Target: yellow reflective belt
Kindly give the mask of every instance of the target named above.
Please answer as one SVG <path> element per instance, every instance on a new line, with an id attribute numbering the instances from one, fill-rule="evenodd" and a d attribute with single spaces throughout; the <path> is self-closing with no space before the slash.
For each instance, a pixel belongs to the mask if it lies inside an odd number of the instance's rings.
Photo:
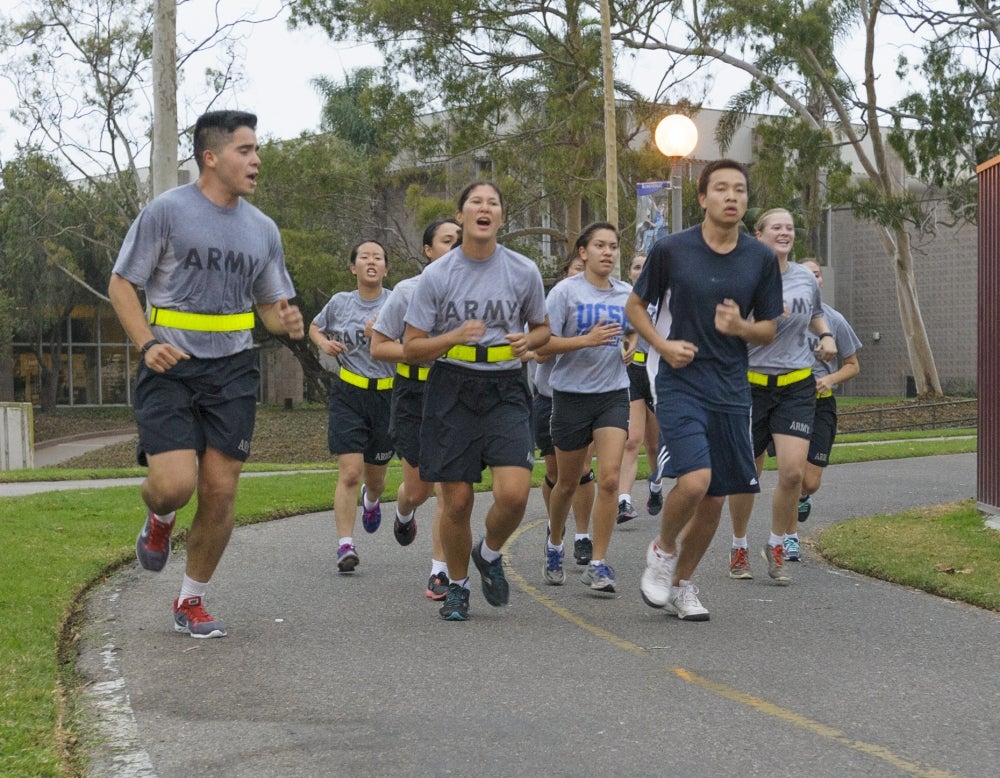
<path id="1" fill-rule="evenodd" d="M 338 377 L 344 382 L 359 388 L 367 390 L 387 390 L 392 388 L 394 381 L 393 377 L 383 378 L 369 378 L 351 371 L 341 366 L 338 373 Z"/>
<path id="2" fill-rule="evenodd" d="M 747 375 L 749 383 L 762 386 L 781 387 L 789 385 L 808 378 L 812 373 L 812 368 L 805 368 L 783 374 L 775 375 L 764 374 L 752 371 L 748 371 Z"/>
<path id="3" fill-rule="evenodd" d="M 149 319 L 150 325 L 161 326 L 170 328 L 208 332 L 227 332 L 247 330 L 252 330 L 255 322 L 253 311 L 231 314 L 208 314 L 183 312 L 174 310 L 150 307 Z"/>
<path id="4" fill-rule="evenodd" d="M 647 359 L 647 353 L 635 351 L 633 355 L 633 362 L 637 364 L 642 364 L 646 363 Z"/>
<path id="5" fill-rule="evenodd" d="M 446 352 L 445 356 L 452 359 L 468 362 L 487 362 L 492 363 L 515 359 L 511 345 L 503 345 L 486 347 L 482 346 L 472 346 L 461 344 L 452 347 Z"/>
<path id="6" fill-rule="evenodd" d="M 426 381 L 429 372 L 429 368 L 424 366 L 414 366 L 404 363 L 396 363 L 397 374 L 405 378 L 420 381 Z"/>

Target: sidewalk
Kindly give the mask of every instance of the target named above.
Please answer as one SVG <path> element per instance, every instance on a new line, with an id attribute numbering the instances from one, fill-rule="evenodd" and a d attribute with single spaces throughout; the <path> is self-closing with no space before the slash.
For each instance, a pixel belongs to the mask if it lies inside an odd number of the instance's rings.
<path id="1" fill-rule="evenodd" d="M 34 452 L 34 468 L 52 467 L 75 457 L 117 443 L 137 439 L 137 432 L 123 430 L 115 432 L 76 436 L 37 443 Z"/>
<path id="2" fill-rule="evenodd" d="M 226 639 L 200 641 L 172 632 L 169 604 L 179 588 L 184 556 L 178 552 L 160 575 L 129 566 L 92 593 L 82 634 L 80 669 L 90 680 L 85 701 L 97 731 L 89 744 L 93 776 L 431 776 L 734 775 L 799 776 L 994 775 L 1000 722 L 1000 616 L 828 567 L 805 545 L 806 562 L 794 566 L 789 587 L 772 586 L 755 548 L 764 542 L 774 473 L 764 473 L 764 492 L 751 521 L 755 581 L 731 581 L 726 574 L 730 531 L 727 515 L 695 579 L 712 621 L 686 624 L 642 604 L 637 588 L 646 546 L 659 527 L 642 509 L 646 494 L 640 483 L 633 492 L 641 518 L 616 529 L 608 561 L 618 571 L 619 598 L 593 598 L 572 569 L 563 588 L 543 585 L 544 510 L 538 490 L 532 492 L 524 522 L 504 555 L 512 590 L 510 607 L 496 610 L 484 602 L 474 570 L 471 621 L 443 622 L 423 593 L 430 560 L 430 504 L 418 511 L 419 537 L 403 549 L 392 539 L 390 504 L 377 535 L 355 534 L 362 565 L 351 577 L 335 573 L 335 535 L 329 511 L 237 529 L 210 591 L 210 610 L 230 625 Z M 809 521 L 800 526 L 806 539 L 834 520 L 956 500 L 975 493 L 975 454 L 830 467 Z M 478 536 L 490 497 L 478 494 L 472 527 Z"/>

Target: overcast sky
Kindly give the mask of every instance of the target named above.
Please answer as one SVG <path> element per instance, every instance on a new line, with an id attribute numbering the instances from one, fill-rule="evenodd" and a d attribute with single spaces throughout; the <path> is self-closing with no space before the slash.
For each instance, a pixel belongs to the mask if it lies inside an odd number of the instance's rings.
<path id="1" fill-rule="evenodd" d="M 321 99 L 310 81 L 319 75 L 338 80 L 355 68 L 380 63 L 378 52 L 370 45 L 332 42 L 318 29 L 288 30 L 286 15 L 271 21 L 244 28 L 245 71 L 246 83 L 222 106 L 256 111 L 259 117 L 259 134 L 263 137 L 289 138 L 318 129 Z M 650 97 L 663 70 L 663 55 L 644 52 L 638 60 L 631 54 L 618 58 L 616 77 L 634 83 Z M 8 117 L 15 98 L 12 87 L 5 79 L 0 79 L 0 158 L 7 161 L 13 157 L 15 142 L 26 138 L 26 133 Z M 219 6 L 224 17 L 231 19 L 241 15 L 260 18 L 271 15 L 279 6 L 278 0 L 221 0 Z M 200 14 L 208 5 L 207 0 L 197 0 L 180 5 L 178 21 L 179 31 L 188 31 L 195 37 L 215 21 Z M 730 95 L 745 85 L 745 79 L 730 70 L 718 78 L 706 107 L 722 108 Z M 205 61 L 192 63 L 187 68 L 184 90 L 195 109 L 199 109 L 198 97 Z M 879 47 L 883 58 L 881 90 L 895 80 L 892 71 L 897 49 L 889 44 Z M 845 61 L 860 62 L 860 52 L 844 52 Z M 846 46 L 860 46 L 864 41 L 847 41 Z"/>

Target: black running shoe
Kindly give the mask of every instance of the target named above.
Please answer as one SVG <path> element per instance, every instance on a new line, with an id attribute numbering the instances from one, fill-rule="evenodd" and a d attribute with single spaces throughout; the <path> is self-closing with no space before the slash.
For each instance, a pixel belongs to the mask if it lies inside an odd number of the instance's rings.
<path id="1" fill-rule="evenodd" d="M 484 537 L 472 548 L 471 557 L 482 578 L 482 589 L 484 597 L 489 604 L 495 607 L 507 605 L 509 601 L 509 586 L 504 573 L 502 562 L 502 555 L 492 562 L 486 562 L 481 555 L 481 548 L 485 541 Z"/>
<path id="2" fill-rule="evenodd" d="M 450 583 L 448 576 L 442 572 L 430 576 L 427 586 L 426 593 L 427 598 L 438 601 L 444 600 L 447 594 Z"/>
<path id="3" fill-rule="evenodd" d="M 574 557 L 576 565 L 587 565 L 591 560 L 593 552 L 593 546 L 590 537 L 574 540 Z"/>
<path id="4" fill-rule="evenodd" d="M 417 535 L 417 526 L 415 517 L 408 522 L 401 522 L 398 516 L 395 517 L 393 528 L 393 533 L 396 540 L 401 546 L 407 546 L 411 544 Z"/>
<path id="5" fill-rule="evenodd" d="M 448 588 L 447 596 L 445 596 L 444 603 L 439 610 L 439 614 L 443 620 L 464 621 L 469 619 L 469 590 L 456 583 L 451 583 Z"/>
<path id="6" fill-rule="evenodd" d="M 811 495 L 807 495 L 799 498 L 798 506 L 798 522 L 805 522 L 811 513 Z"/>
<path id="7" fill-rule="evenodd" d="M 646 504 L 646 509 L 650 516 L 658 515 L 663 506 L 663 498 L 662 487 L 660 492 L 654 492 L 650 491 Z"/>

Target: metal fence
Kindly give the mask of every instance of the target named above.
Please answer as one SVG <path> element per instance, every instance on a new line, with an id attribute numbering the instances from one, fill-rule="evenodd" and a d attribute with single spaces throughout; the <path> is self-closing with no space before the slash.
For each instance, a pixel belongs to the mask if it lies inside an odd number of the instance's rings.
<path id="1" fill-rule="evenodd" d="M 978 399 L 967 399 L 909 405 L 898 405 L 881 408 L 861 409 L 849 411 L 838 411 L 838 430 L 843 433 L 918 430 L 928 430 L 948 428 L 977 427 Z"/>

